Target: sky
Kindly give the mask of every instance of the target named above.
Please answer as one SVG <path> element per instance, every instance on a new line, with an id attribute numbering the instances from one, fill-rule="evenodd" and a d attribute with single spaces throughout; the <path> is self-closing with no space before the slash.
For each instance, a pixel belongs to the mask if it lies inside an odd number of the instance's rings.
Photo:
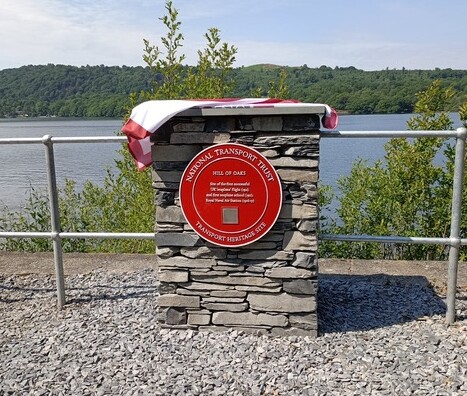
<path id="1" fill-rule="evenodd" d="M 223 0 L 173 0 L 174 7 L 178 9 L 184 41 L 183 52 L 186 56 L 184 63 L 194 65 L 197 60 L 197 51 L 205 46 L 204 34 L 211 27 L 220 28 L 222 40 L 237 47 L 236 67 L 265 63 L 290 66 L 318 67 L 324 65 L 332 67 L 354 67 L 365 70 L 400 69 L 429 69 L 440 68 L 467 69 L 467 0 Z M 167 33 L 160 19 L 165 13 L 165 0 L 0 0 L 0 70 L 28 65 L 46 64 L 126 66 L 143 66 L 143 38 L 162 48 L 159 38 Z"/>

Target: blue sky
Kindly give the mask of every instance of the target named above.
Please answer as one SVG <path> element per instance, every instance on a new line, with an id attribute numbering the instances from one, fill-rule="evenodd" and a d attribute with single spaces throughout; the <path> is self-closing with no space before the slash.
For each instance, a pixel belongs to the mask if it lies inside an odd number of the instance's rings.
<path id="1" fill-rule="evenodd" d="M 196 64 L 197 50 L 204 46 L 203 34 L 211 27 L 219 27 L 223 40 L 238 47 L 236 66 L 264 63 L 294 66 L 306 64 L 310 67 L 329 66 L 353 66 L 366 70 L 379 70 L 389 68 L 425 69 L 442 68 L 467 69 L 467 0 L 461 0 L 287 0 L 174 0 L 174 5 L 178 9 L 185 39 L 183 47 L 187 64 Z M 0 0 L 0 70 L 29 64 L 112 65 L 142 65 L 143 38 L 149 39 L 153 44 L 160 45 L 159 38 L 166 33 L 159 19 L 164 13 L 165 0 Z"/>

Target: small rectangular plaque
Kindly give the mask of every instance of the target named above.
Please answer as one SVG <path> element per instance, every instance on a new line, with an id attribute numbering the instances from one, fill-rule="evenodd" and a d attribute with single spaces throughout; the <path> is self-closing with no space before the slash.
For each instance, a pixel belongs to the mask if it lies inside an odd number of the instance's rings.
<path id="1" fill-rule="evenodd" d="M 222 210 L 222 220 L 223 224 L 238 224 L 238 207 L 223 207 Z"/>

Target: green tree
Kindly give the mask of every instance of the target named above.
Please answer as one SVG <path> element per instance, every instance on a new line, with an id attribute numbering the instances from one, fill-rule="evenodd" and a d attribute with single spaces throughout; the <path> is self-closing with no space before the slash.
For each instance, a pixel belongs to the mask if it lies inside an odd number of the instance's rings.
<path id="1" fill-rule="evenodd" d="M 228 92 L 228 73 L 235 59 L 236 48 L 220 41 L 219 29 L 211 28 L 205 36 L 208 42 L 206 49 L 198 51 L 199 59 L 197 68 L 189 68 L 188 72 L 183 72 L 182 63 L 186 56 L 179 53 L 183 44 L 183 35 L 181 31 L 181 23 L 178 19 L 178 12 L 170 0 L 166 2 L 167 14 L 160 19 L 167 30 L 166 36 L 162 37 L 163 51 L 146 40 L 143 58 L 154 76 L 151 90 L 131 95 L 133 106 L 136 100 L 169 99 L 222 96 Z M 138 173 L 125 145 L 119 152 L 120 158 L 116 160 L 117 173 L 108 172 L 102 188 L 90 183 L 86 184 L 82 194 L 83 201 L 81 218 L 87 219 L 86 228 L 104 230 L 134 232 L 147 232 L 154 228 L 154 192 L 152 186 L 150 169 Z M 107 240 L 100 243 L 99 250 L 122 252 L 135 251 L 140 252 L 154 250 L 153 242 L 147 241 Z"/>
<path id="2" fill-rule="evenodd" d="M 179 54 L 185 38 L 181 32 L 181 23 L 178 19 L 178 10 L 173 6 L 173 2 L 168 0 L 165 7 L 167 14 L 160 19 L 167 30 L 167 34 L 161 40 L 163 47 L 162 51 L 158 46 L 151 44 L 148 39 L 143 40 L 145 45 L 143 59 L 147 65 L 153 77 L 151 90 L 142 90 L 138 96 L 132 95 L 132 106 L 139 101 L 158 99 L 186 99 L 209 98 L 222 98 L 230 94 L 233 87 L 233 82 L 230 75 L 237 51 L 236 47 L 221 40 L 219 28 L 211 27 L 204 36 L 207 42 L 206 47 L 198 52 L 198 61 L 197 66 L 189 67 L 184 67 L 182 63 L 187 57 L 183 54 Z"/>
<path id="3" fill-rule="evenodd" d="M 220 31 L 216 28 L 210 28 L 205 35 L 207 42 L 206 49 L 198 51 L 198 64 L 196 68 L 193 67 L 188 69 L 187 77 L 185 81 L 185 91 L 182 95 L 187 98 L 222 98 L 230 94 L 234 84 L 230 75 L 237 51 L 237 48 L 221 42 Z"/>
<path id="4" fill-rule="evenodd" d="M 199 90 L 190 91 L 189 87 L 198 89 L 198 85 L 187 84 L 187 74 L 203 75 L 204 60 L 195 66 L 182 65 L 185 60 L 182 53 L 183 37 L 175 10 L 172 5 L 164 21 L 174 29 L 171 37 L 165 35 L 166 40 L 155 47 L 147 40 L 143 48 L 151 67 L 102 66 L 31 65 L 13 69 L 0 70 L 0 117 L 15 117 L 26 113 L 32 116 L 62 115 L 72 116 L 68 102 L 73 102 L 79 116 L 102 116 L 123 117 L 128 95 L 132 92 L 162 93 L 159 86 L 165 82 L 173 88 L 165 90 L 169 95 L 178 90 L 181 97 L 200 97 Z M 434 80 L 438 79 L 461 94 L 453 98 L 449 110 L 454 111 L 466 100 L 461 96 L 467 92 L 467 71 L 447 69 L 441 70 L 397 70 L 363 71 L 354 67 L 318 68 L 281 66 L 266 64 L 229 69 L 222 66 L 222 62 L 229 62 L 233 47 L 220 41 L 218 28 L 210 28 L 207 33 L 207 44 L 204 50 L 199 51 L 198 56 L 208 58 L 221 52 L 226 55 L 217 58 L 218 63 L 207 70 L 223 82 L 221 93 L 231 90 L 232 97 L 267 96 L 289 97 L 303 101 L 327 103 L 338 109 L 353 113 L 409 113 L 413 111 L 416 98 L 415 94 L 425 88 Z M 286 74 L 288 95 L 270 93 L 270 84 L 280 79 L 280 72 Z M 170 51 L 176 60 L 171 71 L 163 73 L 164 65 L 157 61 L 164 61 Z M 218 89 L 209 96 L 221 96 Z M 112 98 L 118 98 L 118 105 L 113 106 Z M 213 88 L 220 85 L 212 83 Z"/>
<path id="5" fill-rule="evenodd" d="M 33 232 L 43 232 L 50 231 L 50 216 L 48 206 L 48 200 L 46 191 L 38 190 L 30 186 L 28 199 L 23 209 L 19 212 L 10 212 L 7 207 L 3 207 L 0 216 L 0 231 Z M 3 250 L 32 252 L 39 251 L 46 251 L 52 249 L 52 242 L 48 239 L 41 239 L 7 239 L 0 243 L 0 248 Z"/>
<path id="6" fill-rule="evenodd" d="M 160 56 L 164 53 L 157 46 L 153 45 L 147 39 L 143 39 L 145 47 L 144 51 L 143 60 L 149 68 L 154 77 L 151 91 L 141 91 L 140 95 L 143 100 L 158 99 L 180 99 L 182 96 L 183 88 L 182 63 L 186 55 L 179 55 L 178 53 L 183 44 L 183 35 L 180 31 L 181 27 L 181 23 L 178 19 L 178 10 L 173 7 L 172 1 L 168 0 L 165 6 L 167 14 L 160 18 L 167 29 L 167 36 L 161 37 L 161 41 L 165 49 L 165 57 Z"/>
<path id="7" fill-rule="evenodd" d="M 396 138 L 389 140 L 385 147 L 386 153 L 384 160 L 370 166 L 364 160 L 358 160 L 354 165 L 349 176 L 341 178 L 338 183 L 340 194 L 340 205 L 338 209 L 339 221 L 322 227 L 332 233 L 413 236 L 428 236 L 448 237 L 450 228 L 450 201 L 452 194 L 453 161 L 454 157 L 452 141 L 446 139 L 421 137 L 412 139 Z M 443 259 L 447 256 L 444 247 L 435 245 L 357 244 L 327 242 L 322 245 L 322 254 L 344 257 L 408 259 Z M 442 87 L 440 81 L 434 81 L 427 89 L 418 94 L 415 111 L 419 114 L 409 120 L 408 127 L 412 130 L 450 130 L 453 124 L 446 110 L 455 94 L 452 89 Z M 440 152 L 444 154 L 444 161 L 439 161 Z M 465 109 L 461 108 L 461 116 L 465 118 Z M 464 222 L 464 230 L 467 230 L 467 222 Z"/>
<path id="8" fill-rule="evenodd" d="M 269 80 L 269 87 L 268 96 L 274 98 L 285 99 L 289 99 L 290 95 L 287 80 L 288 75 L 285 68 L 281 68 L 279 75 L 277 80 Z"/>
<path id="9" fill-rule="evenodd" d="M 117 169 L 115 173 L 108 170 L 102 187 L 90 182 L 85 183 L 82 192 L 77 192 L 75 183 L 68 180 L 60 194 L 60 205 L 62 213 L 62 229 L 66 231 L 149 232 L 154 228 L 154 197 L 150 169 L 138 173 L 125 145 L 118 151 L 118 158 L 115 163 Z M 228 74 L 235 59 L 236 48 L 220 41 L 219 29 L 211 28 L 205 36 L 208 41 L 207 48 L 198 52 L 199 58 L 198 65 L 183 73 L 182 62 L 186 55 L 178 55 L 184 38 L 180 30 L 181 24 L 178 20 L 178 12 L 173 6 L 172 1 L 168 0 L 166 4 L 167 15 L 160 19 L 167 29 L 167 34 L 161 38 L 164 52 L 146 40 L 143 58 L 151 71 L 153 78 L 152 89 L 133 94 L 130 98 L 133 106 L 140 101 L 154 99 L 176 99 L 199 96 L 209 97 L 226 95 L 231 87 Z M 6 212 L 0 220 L 0 229 L 24 230 L 28 227 L 34 230 L 34 223 L 46 230 L 49 226 L 47 199 L 44 195 L 33 193 L 30 203 L 23 212 L 14 214 Z M 139 252 L 154 252 L 154 243 L 150 241 L 118 240 L 84 241 L 64 241 L 64 251 Z M 17 244 L 8 241 L 1 246 L 5 249 L 13 249 L 46 250 L 50 249 L 51 243 L 32 240 L 28 242 L 21 241 Z M 73 114 L 73 102 L 65 101 L 64 105 L 60 106 L 60 112 Z"/>

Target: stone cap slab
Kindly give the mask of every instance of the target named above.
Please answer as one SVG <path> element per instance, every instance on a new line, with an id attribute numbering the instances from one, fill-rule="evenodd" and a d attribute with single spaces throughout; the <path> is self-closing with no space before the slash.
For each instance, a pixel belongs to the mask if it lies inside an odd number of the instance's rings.
<path id="1" fill-rule="evenodd" d="M 255 107 L 238 107 L 230 108 L 226 107 L 214 108 L 195 108 L 184 111 L 177 114 L 177 117 L 216 116 L 252 116 L 267 115 L 271 116 L 276 115 L 318 114 L 324 114 L 326 110 L 324 105 L 320 104 L 308 104 L 304 105 L 299 103 L 293 103 L 289 106 L 271 107 L 263 107 L 259 106 Z"/>

